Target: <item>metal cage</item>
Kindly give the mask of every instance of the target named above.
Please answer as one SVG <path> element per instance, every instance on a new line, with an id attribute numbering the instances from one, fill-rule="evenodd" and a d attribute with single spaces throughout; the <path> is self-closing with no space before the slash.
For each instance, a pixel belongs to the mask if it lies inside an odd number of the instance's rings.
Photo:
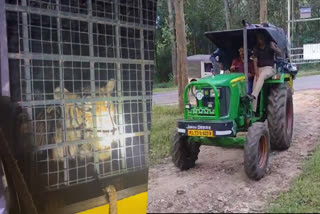
<path id="1" fill-rule="evenodd" d="M 12 101 L 17 102 L 27 110 L 32 128 L 34 155 L 36 166 L 38 184 L 42 191 L 56 191 L 77 188 L 66 188 L 74 186 L 81 188 L 88 184 L 92 185 L 98 181 L 100 187 L 111 183 L 121 190 L 147 183 L 148 158 L 151 115 L 152 81 L 154 66 L 154 42 L 156 18 L 156 0 L 0 0 L 1 91 L 3 96 L 10 96 Z M 92 197 L 97 193 L 88 194 L 87 196 L 73 199 L 72 203 Z"/>

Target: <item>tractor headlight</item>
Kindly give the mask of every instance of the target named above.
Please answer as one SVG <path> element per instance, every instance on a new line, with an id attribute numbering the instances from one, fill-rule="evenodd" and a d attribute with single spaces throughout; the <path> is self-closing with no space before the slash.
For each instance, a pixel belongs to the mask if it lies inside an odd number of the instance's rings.
<path id="1" fill-rule="evenodd" d="M 208 108 L 213 108 L 213 103 L 212 102 L 208 102 L 208 106 L 207 104 Z"/>
<path id="2" fill-rule="evenodd" d="M 186 104 L 185 107 L 186 109 L 190 110 L 191 109 L 191 105 L 190 104 Z"/>
<path id="3" fill-rule="evenodd" d="M 213 89 L 210 89 L 210 97 L 215 97 L 215 93 Z M 220 97 L 220 88 L 217 89 L 218 93 L 218 97 Z"/>
<path id="4" fill-rule="evenodd" d="M 215 97 L 215 93 L 213 89 L 210 89 L 210 97 Z"/>

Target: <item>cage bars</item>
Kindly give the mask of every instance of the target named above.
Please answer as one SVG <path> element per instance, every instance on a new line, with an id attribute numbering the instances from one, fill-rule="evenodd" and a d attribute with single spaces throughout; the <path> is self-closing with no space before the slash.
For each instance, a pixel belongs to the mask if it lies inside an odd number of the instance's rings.
<path id="1" fill-rule="evenodd" d="M 102 178 L 147 168 L 148 161 L 147 157 L 150 129 L 152 76 L 154 51 L 153 44 L 156 1 L 132 1 L 128 4 L 124 1 L 97 0 L 95 5 L 91 5 L 92 1 L 88 0 L 84 1 L 62 0 L 38 1 L 29 0 L 17 1 L 8 0 L 3 8 L 17 16 L 18 34 L 18 51 L 11 51 L 8 55 L 14 73 L 19 70 L 17 77 L 10 80 L 19 82 L 11 89 L 19 91 L 18 95 L 12 97 L 31 112 L 32 120 L 34 127 L 34 133 L 41 142 L 37 147 L 37 160 L 42 176 L 46 178 L 46 187 L 50 189 L 92 181 L 97 176 Z M 108 121 L 117 130 L 112 136 L 110 128 L 103 127 L 101 121 Z M 107 142 L 110 147 L 102 147 L 94 142 Z M 108 88 L 112 82 L 114 78 L 114 87 L 111 94 Z M 119 139 L 108 142 L 111 136 Z M 20 27 L 23 31 L 21 36 L 19 32 Z M 13 63 L 17 59 L 20 65 Z M 154 20 L 149 19 L 149 12 Z M 39 119 L 36 115 L 43 115 Z M 33 34 L 40 31 L 39 35 Z M 131 18 L 129 12 L 133 12 Z M 104 156 L 104 160 L 99 159 Z"/>
<path id="2" fill-rule="evenodd" d="M 8 55 L 7 33 L 6 13 L 5 6 L 5 0 L 0 0 L 0 38 L 2 38 L 0 41 L 0 53 L 1 59 L 0 57 L 1 85 L 1 95 L 4 96 L 10 96 L 9 74 Z"/>

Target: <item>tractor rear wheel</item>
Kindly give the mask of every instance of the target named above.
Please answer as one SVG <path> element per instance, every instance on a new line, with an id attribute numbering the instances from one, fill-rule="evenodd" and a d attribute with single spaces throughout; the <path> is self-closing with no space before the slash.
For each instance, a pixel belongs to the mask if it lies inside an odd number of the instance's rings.
<path id="1" fill-rule="evenodd" d="M 287 84 L 280 84 L 274 86 L 270 91 L 268 99 L 268 124 L 270 135 L 271 148 L 277 150 L 285 150 L 289 148 L 291 144 L 292 139 L 293 127 L 293 101 L 291 87 Z"/>
<path id="2" fill-rule="evenodd" d="M 187 170 L 194 167 L 195 165 L 196 160 L 198 159 L 198 155 L 200 151 L 200 143 L 190 142 L 188 142 L 187 137 L 183 136 L 178 133 L 177 132 L 174 136 L 173 142 L 172 155 L 172 160 L 176 167 L 177 167 L 181 170 Z"/>
<path id="3" fill-rule="evenodd" d="M 268 163 L 270 148 L 270 143 L 269 132 L 266 124 L 261 122 L 256 122 L 250 127 L 249 127 L 244 150 L 244 165 L 245 171 L 247 175 L 250 179 L 257 180 L 261 179 L 265 174 Z"/>

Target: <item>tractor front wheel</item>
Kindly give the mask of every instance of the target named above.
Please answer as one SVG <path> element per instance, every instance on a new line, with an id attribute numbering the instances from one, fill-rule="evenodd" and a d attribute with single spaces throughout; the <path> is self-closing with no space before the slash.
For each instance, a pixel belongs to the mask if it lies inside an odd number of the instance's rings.
<path id="1" fill-rule="evenodd" d="M 200 143 L 192 142 L 188 142 L 187 137 L 183 136 L 178 133 L 177 132 L 174 136 L 173 142 L 172 155 L 172 160 L 176 167 L 177 167 L 181 170 L 187 170 L 194 167 L 195 165 L 196 160 L 198 159 L 198 155 L 200 151 Z"/>
<path id="2" fill-rule="evenodd" d="M 268 163 L 270 148 L 270 141 L 269 132 L 266 124 L 261 122 L 256 122 L 248 129 L 248 133 L 246 138 L 246 142 L 244 150 L 244 165 L 245 171 L 247 175 L 250 179 L 257 180 L 261 179 L 265 174 Z"/>
<path id="3" fill-rule="evenodd" d="M 270 133 L 271 147 L 276 150 L 285 150 L 289 148 L 292 140 L 293 126 L 293 101 L 291 87 L 287 84 L 280 84 L 274 86 L 270 91 L 268 99 L 268 125 Z"/>

